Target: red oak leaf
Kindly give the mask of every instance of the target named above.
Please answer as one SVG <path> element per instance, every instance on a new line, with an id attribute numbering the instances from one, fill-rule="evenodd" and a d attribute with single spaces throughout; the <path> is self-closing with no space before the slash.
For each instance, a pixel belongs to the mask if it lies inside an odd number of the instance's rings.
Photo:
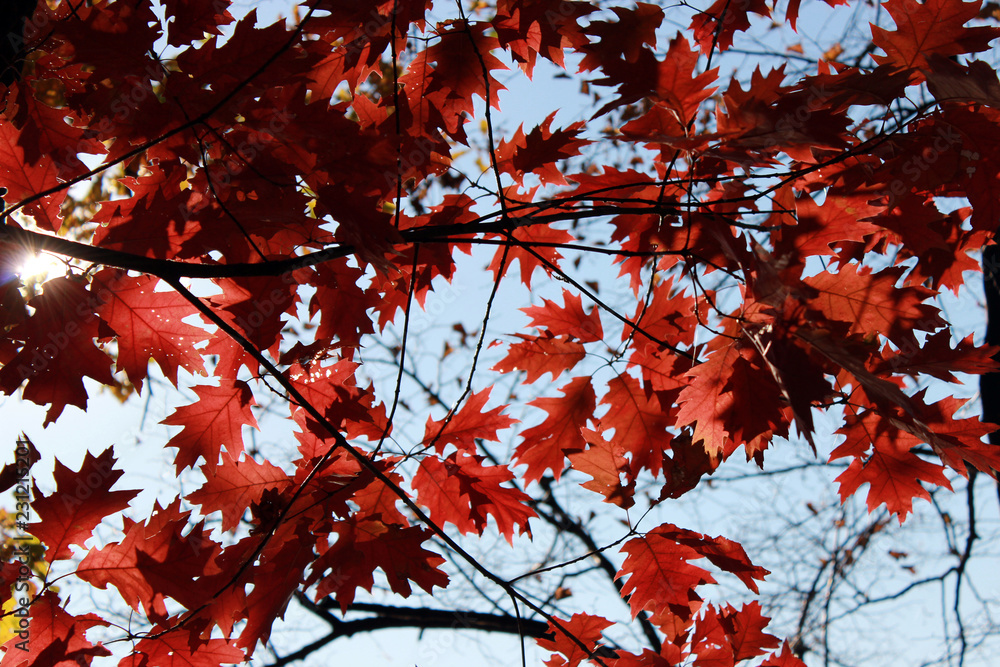
<path id="1" fill-rule="evenodd" d="M 513 479 L 513 474 L 504 466 L 482 466 L 483 457 L 469 455 L 464 452 L 454 452 L 445 460 L 430 456 L 423 459 L 413 479 L 413 485 L 418 493 L 418 501 L 429 508 L 430 517 L 439 523 L 450 522 L 464 533 L 473 532 L 482 535 L 487 523 L 487 516 L 493 516 L 499 531 L 512 544 L 514 528 L 519 528 L 519 534 L 530 534 L 529 519 L 537 514 L 524 503 L 530 498 L 519 490 L 503 486 Z"/>
<path id="2" fill-rule="evenodd" d="M 95 275 L 90 290 L 99 303 L 97 312 L 115 332 L 118 343 L 117 369 L 125 371 L 133 385 L 140 391 L 147 372 L 150 358 L 156 361 L 165 376 L 176 386 L 178 369 L 183 366 L 189 373 L 204 373 L 204 365 L 201 353 L 194 347 L 209 337 L 205 330 L 183 322 L 184 318 L 197 313 L 194 307 L 179 293 L 154 291 L 159 281 L 152 277 L 131 277 L 121 272 L 109 269 Z"/>
<path id="3" fill-rule="evenodd" d="M 641 387 L 638 381 L 628 375 L 620 375 L 608 382 L 608 390 L 600 405 L 610 405 L 609 411 L 600 419 L 603 430 L 615 429 L 612 441 L 631 454 L 631 468 L 633 475 L 645 468 L 658 475 L 662 461 L 662 451 L 668 444 L 671 436 L 665 431 L 671 424 L 670 412 L 664 409 L 655 395 L 651 396 Z"/>
<path id="4" fill-rule="evenodd" d="M 925 374 L 952 383 L 961 382 L 951 373 L 960 372 L 979 375 L 985 373 L 998 371 L 997 363 L 992 356 L 999 351 L 994 346 L 974 346 L 972 333 L 952 347 L 950 331 L 944 330 L 927 337 L 922 347 L 906 349 L 894 350 L 887 346 L 882 351 L 882 362 L 872 371 L 877 374 L 881 372 L 905 373 L 915 377 L 919 374 Z"/>
<path id="5" fill-rule="evenodd" d="M 58 182 L 58 171 L 52 156 L 42 155 L 35 161 L 30 162 L 26 159 L 25 150 L 20 145 L 21 139 L 20 134 L 12 122 L 2 122 L 0 126 L 0 181 L 7 190 L 6 194 L 7 200 L 25 200 L 57 186 Z M 60 208 L 65 196 L 65 191 L 50 194 L 27 205 L 23 210 L 34 218 L 39 227 L 57 232 L 63 223 Z"/>
<path id="6" fill-rule="evenodd" d="M 234 20 L 226 7 L 228 3 L 221 3 L 216 0 L 165 0 L 166 16 L 172 16 L 173 20 L 168 27 L 168 44 L 175 47 L 179 47 L 190 42 L 203 39 L 205 34 L 221 35 L 220 26 L 231 24 Z"/>
<path id="7" fill-rule="evenodd" d="M 689 123 L 694 121 L 699 105 L 717 90 L 709 85 L 716 79 L 718 68 L 698 73 L 698 54 L 692 50 L 686 38 L 679 36 L 671 40 L 667 54 L 659 65 L 656 93 L 662 104 L 675 115 L 680 129 L 685 133 Z"/>
<path id="8" fill-rule="evenodd" d="M 180 189 L 188 173 L 180 164 L 150 165 L 148 172 L 136 177 L 122 177 L 119 182 L 133 192 L 131 197 L 104 202 L 92 220 L 102 225 L 95 231 L 94 244 L 144 256 L 161 258 L 181 256 L 183 244 L 199 232 L 200 226 L 188 208 L 192 193 Z"/>
<path id="9" fill-rule="evenodd" d="M 913 442 L 908 438 L 897 438 L 898 431 L 890 420 L 872 411 L 867 411 L 859 415 L 847 415 L 845 425 L 837 432 L 846 436 L 846 440 L 831 453 L 831 460 L 849 455 L 855 456 L 848 469 L 837 478 L 842 499 L 854 494 L 862 484 L 869 484 L 867 501 L 870 511 L 884 503 L 890 512 L 897 515 L 901 523 L 912 509 L 912 502 L 915 497 L 930 499 L 930 494 L 920 482 L 923 481 L 951 489 L 951 485 L 943 473 L 943 466 L 925 460 L 910 451 Z"/>
<path id="10" fill-rule="evenodd" d="M 429 417 L 426 424 L 423 442 L 425 447 L 433 446 L 441 454 L 447 445 L 451 444 L 464 451 L 474 452 L 476 448 L 475 439 L 480 438 L 491 441 L 499 441 L 497 432 L 514 425 L 518 421 L 501 414 L 506 406 L 500 406 L 488 411 L 484 410 L 492 388 L 486 388 L 477 393 L 472 393 L 461 408 L 451 418 L 437 421 Z"/>
<path id="11" fill-rule="evenodd" d="M 556 112 L 552 112 L 543 123 L 537 126 L 526 135 L 521 126 L 509 143 L 502 139 L 497 149 L 497 167 L 514 178 L 519 184 L 528 173 L 536 175 L 542 184 L 568 185 L 561 170 L 556 167 L 556 162 L 579 154 L 579 149 L 590 142 L 576 138 L 584 123 L 579 121 L 562 130 L 551 131 L 550 126 Z"/>
<path id="12" fill-rule="evenodd" d="M 584 312 L 581 296 L 564 289 L 563 294 L 564 306 L 558 306 L 555 301 L 543 299 L 543 306 L 533 306 L 520 309 L 531 318 L 531 325 L 550 332 L 554 336 L 565 336 L 576 339 L 584 343 L 601 341 L 604 337 L 598 308 L 592 308 L 589 314 Z"/>
<path id="13" fill-rule="evenodd" d="M 142 607 L 150 620 L 161 622 L 167 619 L 165 596 L 172 595 L 189 608 L 194 608 L 211 597 L 215 592 L 197 584 L 197 577 L 217 573 L 217 568 L 208 567 L 218 550 L 218 545 L 201 535 L 201 526 L 182 537 L 182 532 L 187 532 L 189 512 L 179 512 L 179 499 L 165 509 L 157 503 L 151 516 L 145 524 L 124 518 L 124 536 L 121 541 L 90 552 L 79 565 L 75 575 L 98 588 L 105 589 L 109 584 L 115 586 L 122 597 L 135 611 Z"/>
<path id="14" fill-rule="evenodd" d="M 316 291 L 309 304 L 310 315 L 321 313 L 321 322 L 316 334 L 319 339 L 332 339 L 336 336 L 346 346 L 357 347 L 363 335 L 374 333 L 373 323 L 367 313 L 371 299 L 358 285 L 363 273 L 360 269 L 348 266 L 346 262 L 330 262 L 318 268 L 313 282 L 316 286 Z"/>
<path id="15" fill-rule="evenodd" d="M 847 323 L 851 333 L 871 334 L 880 333 L 899 346 L 916 347 L 914 330 L 933 331 L 945 325 L 937 308 L 923 303 L 934 294 L 931 290 L 921 287 L 895 287 L 904 270 L 900 268 L 888 268 L 873 274 L 869 267 L 843 266 L 837 273 L 824 272 L 803 281 L 818 292 L 818 296 L 810 300 L 810 305 L 831 320 Z"/>
<path id="16" fill-rule="evenodd" d="M 82 152 L 97 156 L 108 152 L 102 144 L 80 127 L 79 119 L 70 117 L 67 123 L 67 110 L 55 108 L 39 100 L 37 93 L 27 86 L 18 98 L 19 107 L 13 123 L 20 128 L 19 145 L 24 151 L 25 164 L 42 166 L 49 161 L 54 162 L 58 180 L 66 180 L 77 177 L 86 172 L 87 168 L 77 155 Z"/>
<path id="17" fill-rule="evenodd" d="M 696 444 L 700 441 L 714 462 L 724 458 L 733 450 L 731 436 L 726 427 L 726 418 L 736 398 L 726 388 L 734 371 L 736 358 L 741 358 L 740 347 L 733 343 L 713 352 L 704 363 L 696 365 L 688 372 L 688 376 L 693 378 L 689 385 L 681 391 L 677 400 L 680 407 L 675 421 L 678 427 L 688 426 L 693 428 L 693 440 Z"/>
<path id="18" fill-rule="evenodd" d="M 774 654 L 760 665 L 762 667 L 806 667 L 804 663 L 795 655 L 787 641 L 782 643 L 782 650 L 778 653 Z"/>
<path id="19" fill-rule="evenodd" d="M 670 606 L 684 607 L 688 605 L 690 593 L 698 586 L 708 583 L 715 583 L 715 579 L 705 570 L 687 562 L 702 557 L 693 548 L 680 544 L 656 531 L 627 541 L 621 549 L 627 556 L 616 578 L 626 580 L 621 590 L 622 596 L 628 600 L 633 618 L 641 611 L 645 610 L 655 613 Z M 667 530 L 675 528 L 667 524 Z"/>
<path id="20" fill-rule="evenodd" d="M 880 231 L 880 227 L 864 220 L 879 212 L 879 208 L 869 205 L 859 198 L 853 199 L 829 196 L 820 207 L 811 196 L 805 195 L 794 200 L 797 220 L 795 227 L 789 228 L 782 227 L 771 233 L 775 242 L 773 255 L 783 261 L 800 264 L 808 257 L 819 255 L 835 256 L 834 246 L 842 247 L 848 242 L 862 242 L 866 236 Z"/>
<path id="21" fill-rule="evenodd" d="M 272 489 L 281 490 L 292 482 L 281 469 L 265 461 L 261 463 L 249 457 L 237 461 L 232 454 L 227 451 L 219 464 L 214 463 L 202 465 L 202 470 L 206 477 L 206 482 L 197 490 L 187 495 L 186 499 L 201 506 L 204 514 L 217 510 L 222 511 L 222 526 L 224 531 L 233 530 L 239 523 L 246 509 L 251 505 L 260 501 L 265 490 Z"/>
<path id="22" fill-rule="evenodd" d="M 616 578 L 629 577 L 622 589 L 622 595 L 627 596 L 634 617 L 640 610 L 647 609 L 656 613 L 670 605 L 687 608 L 690 594 L 697 585 L 716 582 L 707 571 L 686 562 L 705 557 L 716 566 L 735 575 L 753 591 L 758 591 L 754 580 L 761 580 L 768 572 L 750 562 L 744 550 L 736 543 L 721 537 L 713 538 L 669 524 L 664 524 L 644 535 L 630 540 L 622 548 L 628 555 Z"/>
<path id="23" fill-rule="evenodd" d="M 777 648 L 780 643 L 777 637 L 763 632 L 764 628 L 768 625 L 769 619 L 762 615 L 760 602 L 754 601 L 744 605 L 738 610 L 728 604 L 720 619 L 720 623 L 724 630 L 732 648 L 733 657 L 737 661 L 745 660 L 762 654 L 768 649 Z"/>
<path id="24" fill-rule="evenodd" d="M 112 487 L 125 472 L 114 469 L 116 461 L 112 449 L 108 448 L 97 457 L 87 452 L 79 472 L 74 472 L 56 460 L 54 474 L 57 491 L 47 496 L 41 495 L 36 485 L 32 507 L 41 520 L 30 525 L 31 534 L 47 545 L 46 557 L 48 561 L 70 558 L 72 553 L 70 545 L 83 546 L 96 527 L 103 519 L 128 507 L 130 501 L 138 494 L 138 490 L 110 491 Z"/>
<path id="25" fill-rule="evenodd" d="M 625 327 L 622 333 L 622 342 L 631 337 L 648 340 L 646 334 L 676 347 L 690 345 L 693 340 L 692 335 L 697 318 L 695 300 L 676 289 L 672 276 L 654 287 L 648 305 L 639 303 L 632 318 L 645 334 L 633 330 L 629 327 Z"/>
<path id="26" fill-rule="evenodd" d="M 192 646 L 188 633 L 170 632 L 171 628 L 154 626 L 150 631 L 156 638 L 143 638 L 136 644 L 131 654 L 118 663 L 118 667 L 146 667 L 150 665 L 162 665 L 166 667 L 217 667 L 224 664 L 241 664 L 247 659 L 243 652 L 224 639 L 206 639 Z"/>
<path id="27" fill-rule="evenodd" d="M 80 282 L 70 278 L 57 278 L 44 283 L 42 293 L 28 303 L 36 312 L 10 332 L 10 338 L 23 342 L 23 346 L 0 370 L 0 388 L 9 396 L 27 379 L 21 396 L 40 405 L 50 405 L 45 424 L 55 421 L 68 403 L 86 410 L 88 395 L 83 383 L 83 377 L 89 377 L 107 385 L 115 385 L 110 369 L 110 359 L 94 344 L 94 339 L 110 336 L 110 328 L 94 313 L 95 301 Z"/>
<path id="28" fill-rule="evenodd" d="M 588 3 L 569 0 L 499 0 L 496 4 L 496 16 L 493 20 L 499 43 L 509 50 L 514 59 L 519 62 L 527 75 L 531 78 L 538 54 L 548 59 L 560 67 L 564 67 L 564 52 L 569 49 L 578 48 L 587 42 L 580 19 L 595 11 L 595 7 Z"/>
<path id="29" fill-rule="evenodd" d="M 411 594 L 410 580 L 431 594 L 433 587 L 446 587 L 449 577 L 437 567 L 445 561 L 440 556 L 423 548 L 423 543 L 431 536 L 425 529 L 414 526 L 406 527 L 395 524 L 386 524 L 376 519 L 357 520 L 352 518 L 335 524 L 334 529 L 338 537 L 336 543 L 316 560 L 307 584 L 318 582 L 317 599 L 333 594 L 340 604 L 342 611 L 346 611 L 352 602 L 358 587 L 371 591 L 374 581 L 372 575 L 375 569 L 381 569 L 394 592 L 405 597 Z"/>
<path id="30" fill-rule="evenodd" d="M 177 408 L 174 413 L 160 423 L 183 426 L 183 430 L 168 441 L 166 446 L 178 448 L 175 465 L 178 472 L 195 464 L 200 456 L 204 457 L 207 464 L 211 466 L 217 465 L 222 445 L 232 457 L 238 457 L 243 451 L 243 438 L 242 431 L 244 424 L 256 428 L 257 422 L 250 409 L 255 404 L 250 387 L 244 381 L 223 379 L 218 387 L 204 384 L 193 389 L 199 400 L 190 405 Z"/>
<path id="31" fill-rule="evenodd" d="M 764 0 L 748 0 L 734 4 L 726 0 L 716 0 L 707 10 L 698 13 L 693 19 L 690 27 L 694 32 L 695 39 L 702 53 L 706 54 L 715 49 L 726 50 L 732 45 L 734 33 L 746 31 L 750 25 L 748 13 L 752 12 L 763 17 L 770 17 L 771 11 Z"/>
<path id="32" fill-rule="evenodd" d="M 553 228 L 547 225 L 531 225 L 517 228 L 511 235 L 516 242 L 507 254 L 507 261 L 505 269 L 511 266 L 516 258 L 519 263 L 520 277 L 523 285 L 530 287 L 532 277 L 536 268 L 542 268 L 550 275 L 552 271 L 551 266 L 557 266 L 563 255 L 557 250 L 559 244 L 571 242 L 573 236 L 567 231 Z M 498 250 L 488 268 L 496 277 L 500 270 L 504 252 L 502 248 Z M 529 247 L 534 252 L 529 252 Z"/>
<path id="33" fill-rule="evenodd" d="M 584 643 L 588 649 L 593 650 L 601 639 L 602 631 L 614 624 L 602 617 L 585 613 L 576 613 L 568 620 L 558 619 L 558 627 L 553 621 L 549 621 L 549 630 L 554 639 L 537 639 L 538 646 L 546 650 L 561 654 L 561 657 L 554 656 L 544 663 L 550 667 L 576 667 L 589 658 L 589 654 L 578 644 L 576 640 Z"/>
<path id="34" fill-rule="evenodd" d="M 348 359 L 342 359 L 331 364 L 325 364 L 322 360 L 307 358 L 293 363 L 286 372 L 288 379 L 305 398 L 330 421 L 333 426 L 342 430 L 348 438 L 362 437 L 377 440 L 389 431 L 384 404 L 374 405 L 375 398 L 371 388 L 358 387 L 355 375 L 359 364 Z"/>
<path id="35" fill-rule="evenodd" d="M 589 377 L 577 377 L 561 388 L 562 398 L 538 398 L 528 404 L 546 410 L 548 415 L 543 422 L 520 433 L 523 440 L 514 453 L 517 462 L 528 466 L 524 478 L 526 483 L 539 480 L 548 470 L 552 470 L 555 480 L 559 479 L 565 467 L 564 462 L 568 453 L 582 450 L 586 442 L 580 430 L 593 416 L 596 405 L 596 396 Z"/>
<path id="36" fill-rule="evenodd" d="M 30 641 L 16 635 L 4 645 L 5 652 L 0 663 L 0 667 L 21 667 L 28 665 L 59 667 L 76 667 L 80 665 L 91 665 L 95 656 L 105 657 L 113 654 L 99 642 L 95 645 L 86 639 L 85 634 L 93 627 L 110 625 L 107 621 L 92 613 L 75 616 L 64 611 L 58 598 L 53 592 L 48 591 L 33 600 L 30 606 Z"/>
<path id="37" fill-rule="evenodd" d="M 507 356 L 493 366 L 491 370 L 503 372 L 525 371 L 527 384 L 534 382 L 546 373 L 551 373 L 553 382 L 564 372 L 571 369 L 585 357 L 585 349 L 581 343 L 561 337 L 552 337 L 551 335 L 531 336 L 523 334 L 515 334 L 522 342 L 510 344 Z"/>
<path id="38" fill-rule="evenodd" d="M 981 2 L 967 2 L 944 0 L 928 0 L 925 4 L 912 0 L 888 0 L 882 4 L 896 23 L 896 29 L 892 31 L 872 25 L 873 44 L 886 52 L 885 56 L 873 56 L 881 64 L 890 64 L 903 68 L 921 68 L 927 66 L 927 58 L 932 54 L 950 56 L 987 50 L 992 39 L 1000 35 L 1000 29 L 989 27 L 966 28 L 965 24 L 977 16 Z"/>
<path id="39" fill-rule="evenodd" d="M 661 491 L 659 501 L 668 498 L 677 498 L 696 487 L 701 478 L 706 474 L 711 475 L 719 464 L 718 460 L 714 461 L 705 449 L 700 443 L 693 443 L 690 434 L 681 434 L 671 441 L 671 456 L 664 452 L 663 470 L 666 481 Z"/>
<path id="40" fill-rule="evenodd" d="M 581 486 L 604 496 L 606 501 L 625 509 L 631 508 L 634 504 L 633 496 L 635 481 L 630 473 L 628 461 L 624 457 L 624 448 L 604 439 L 600 433 L 584 428 L 581 433 L 590 446 L 584 451 L 567 454 L 575 470 L 594 478 Z"/>
<path id="41" fill-rule="evenodd" d="M 239 608 L 239 614 L 246 616 L 246 626 L 236 645 L 251 654 L 258 643 L 265 643 L 269 637 L 274 620 L 283 616 L 292 597 L 305 579 L 305 569 L 313 562 L 316 567 L 315 554 L 304 520 L 286 522 L 277 527 L 274 539 L 264 550 L 257 566 L 258 571 L 251 577 L 244 576 L 244 581 L 253 585 L 253 590 L 244 597 L 241 589 L 235 596 L 243 605 L 221 606 L 233 618 L 232 606 Z M 227 584 L 232 575 L 225 571 L 223 583 Z M 248 547 L 256 547 L 257 539 L 252 537 Z M 218 613 L 213 615 L 213 620 L 224 616 Z M 240 562 L 234 558 L 234 566 L 239 566 Z"/>

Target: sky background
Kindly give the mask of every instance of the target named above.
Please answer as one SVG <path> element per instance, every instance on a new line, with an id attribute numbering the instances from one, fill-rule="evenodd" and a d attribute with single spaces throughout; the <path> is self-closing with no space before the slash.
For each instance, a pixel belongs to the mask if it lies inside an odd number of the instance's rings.
<path id="1" fill-rule="evenodd" d="M 176 390 L 163 381 L 150 381 L 143 394 L 123 405 L 112 394 L 89 383 L 91 398 L 87 413 L 69 406 L 57 422 L 43 429 L 45 409 L 15 397 L 0 396 L 0 462 L 13 462 L 16 438 L 23 430 L 43 453 L 43 461 L 33 468 L 34 479 L 44 491 L 52 490 L 52 459 L 78 470 L 86 450 L 96 454 L 113 445 L 121 467 L 128 472 L 115 488 L 140 488 L 144 491 L 132 504 L 131 517 L 146 517 L 157 499 L 166 504 L 177 495 L 179 482 L 186 493 L 200 484 L 200 473 L 190 473 L 179 479 L 173 474 L 172 452 L 162 446 L 179 429 L 159 424 L 178 406 L 189 404 L 196 399 L 182 370 L 182 389 Z M 343 660 L 396 667 L 483 664 L 509 665 L 518 663 L 519 647 L 515 637 L 470 632 L 428 631 L 418 643 L 416 631 L 384 631 L 340 641 L 300 665 L 324 665 Z M 751 541 L 762 517 L 780 515 L 777 508 L 800 506 L 809 489 L 798 489 L 760 478 L 752 484 L 735 483 L 713 494 L 663 507 L 661 520 L 670 520 L 689 528 Z M 483 269 L 493 251 L 487 250 L 460 261 L 460 280 L 429 295 L 424 314 L 415 314 L 413 327 L 427 356 L 421 363 L 438 363 L 434 351 L 457 319 L 470 331 L 478 329 L 490 283 Z M 589 117 L 589 101 L 580 95 L 578 81 L 552 78 L 552 70 L 538 70 L 532 83 L 515 70 L 501 78 L 508 90 L 500 94 L 503 111 L 497 116 L 498 134 L 509 137 L 521 122 L 530 127 L 557 109 L 556 127 Z M 927 624 L 928 608 L 910 604 L 884 612 L 897 633 L 912 633 L 912 655 L 902 656 L 897 664 L 916 664 L 940 643 L 940 626 Z M 800 23 L 800 37 L 777 31 L 759 36 L 761 49 L 787 46 L 806 35 L 813 35 L 818 49 L 832 35 L 852 40 L 855 34 L 836 21 L 829 21 L 807 0 Z M 956 298 L 942 299 L 945 314 L 959 336 L 973 331 L 980 342 L 986 327 L 978 276 L 970 276 L 970 288 Z M 291 612 L 287 622 L 277 624 L 271 639 L 283 655 L 328 631 L 310 614 Z M 264 452 L 294 449 L 290 425 L 275 416 L 287 409 L 277 404 L 264 407 L 273 414 L 258 414 L 263 431 L 248 434 L 248 447 L 257 446 Z M 512 277 L 502 286 L 491 331 L 497 335 L 516 331 L 527 319 L 515 309 L 527 305 L 525 289 Z M 477 547 L 515 572 L 520 555 L 500 539 L 485 540 Z M 580 588 L 578 600 L 595 612 L 623 618 L 623 605 L 608 606 L 607 599 Z M 248 2 L 234 2 L 234 15 L 256 6 L 262 24 L 287 7 L 285 1 Z M 800 461 L 802 442 L 778 445 L 768 458 L 769 467 Z M 937 539 L 938 529 L 927 515 L 916 515 L 906 525 L 917 541 Z M 997 534 L 997 502 L 980 494 L 982 531 L 986 537 Z M 981 591 L 984 596 L 996 598 L 1000 592 L 989 571 L 1000 567 L 994 546 L 990 555 L 977 562 L 990 589 Z M 77 611 L 100 608 L 101 600 L 67 586 Z M 818 468 L 802 479 L 803 484 L 829 484 L 838 471 Z M 534 293 L 534 304 L 561 293 L 561 282 Z M 539 664 L 547 654 L 527 641 L 527 664 Z M 379 384 L 387 381 L 389 372 L 372 362 L 370 376 Z M 461 587 L 440 596 L 443 602 L 461 603 Z M 832 431 L 832 420 L 817 414 L 817 431 Z M 818 439 L 820 458 L 833 447 L 833 437 Z M 106 525 L 98 536 L 101 540 L 114 539 L 116 527 Z M 735 461 L 719 473 L 738 475 L 743 468 Z M 740 595 L 739 589 L 724 584 L 718 594 Z M 605 269 L 601 279 L 613 284 L 614 269 Z M 974 397 L 977 387 L 968 384 L 960 395 Z M 927 598 L 927 605 L 941 604 L 933 592 Z M 871 632 L 862 617 L 857 630 Z M 978 414 L 977 404 L 968 405 L 969 414 Z M 721 65 L 733 68 L 738 55 Z M 966 664 L 989 664 L 970 660 Z"/>

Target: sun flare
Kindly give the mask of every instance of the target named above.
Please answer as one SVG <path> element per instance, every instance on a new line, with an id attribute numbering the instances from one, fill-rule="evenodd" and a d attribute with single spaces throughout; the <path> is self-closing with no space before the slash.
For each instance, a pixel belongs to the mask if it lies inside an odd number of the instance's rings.
<path id="1" fill-rule="evenodd" d="M 20 266 L 17 272 L 20 276 L 23 282 L 41 282 L 53 277 L 65 274 L 65 264 L 51 255 L 44 253 L 38 253 L 27 258 Z"/>

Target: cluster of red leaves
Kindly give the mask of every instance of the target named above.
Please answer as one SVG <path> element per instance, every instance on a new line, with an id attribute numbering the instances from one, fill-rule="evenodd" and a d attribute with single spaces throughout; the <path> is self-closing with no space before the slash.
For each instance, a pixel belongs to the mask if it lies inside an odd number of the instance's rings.
<path id="1" fill-rule="evenodd" d="M 941 289 L 957 290 L 996 226 L 1000 162 L 1000 84 L 989 65 L 948 59 L 984 51 L 1000 29 L 973 25 L 980 2 L 886 0 L 895 28 L 872 28 L 876 66 L 864 70 L 832 61 L 791 82 L 782 69 L 755 72 L 747 89 L 701 64 L 773 7 L 764 2 L 715 2 L 667 42 L 664 10 L 649 3 L 600 11 L 596 3 L 543 0 L 482 2 L 473 16 L 433 20 L 430 0 L 309 0 L 297 23 L 258 27 L 255 12 L 234 23 L 224 0 L 163 0 L 164 24 L 150 1 L 75 3 L 41 1 L 30 23 L 34 36 L 21 78 L 2 93 L 0 176 L 9 205 L 0 237 L 0 390 L 48 407 L 51 422 L 69 405 L 87 409 L 85 378 L 115 387 L 112 365 L 141 391 L 151 359 L 174 385 L 181 370 L 214 378 L 165 421 L 182 428 L 170 441 L 178 471 L 200 465 L 206 482 L 182 499 L 239 536 L 222 541 L 177 500 L 140 522 L 126 518 L 120 541 L 88 548 L 95 526 L 127 507 L 135 492 L 110 491 L 121 474 L 109 449 L 74 473 L 59 465 L 53 493 L 37 491 L 35 532 L 56 564 L 84 551 L 74 576 L 100 589 L 111 585 L 149 627 L 122 665 L 229 664 L 250 657 L 299 589 L 349 608 L 359 588 L 372 591 L 376 569 L 397 595 L 448 586 L 443 559 L 427 542 L 434 533 L 528 535 L 535 511 L 522 487 L 573 468 L 587 477 L 582 485 L 621 509 L 634 505 L 640 475 L 662 484 L 660 501 L 685 494 L 738 450 L 762 465 L 769 443 L 795 429 L 812 442 L 812 410 L 842 405 L 844 440 L 829 456 L 851 463 L 838 480 L 845 498 L 866 484 L 869 507 L 885 505 L 902 520 L 930 485 L 949 486 L 945 471 L 1000 469 L 1000 454 L 980 442 L 989 429 L 975 419 L 954 419 L 959 403 L 905 391 L 907 378 L 990 371 L 990 350 L 950 342 L 947 324 L 929 302 Z M 516 334 L 493 371 L 566 382 L 532 401 L 545 419 L 520 433 L 510 466 L 484 458 L 478 447 L 514 423 L 483 389 L 441 420 L 429 416 L 413 469 L 378 446 L 392 431 L 386 399 L 356 377 L 364 336 L 380 331 L 455 273 L 455 254 L 477 243 L 499 245 L 489 267 L 498 281 L 516 264 L 525 287 L 555 275 L 573 285 L 561 298 L 524 309 L 532 329 Z M 703 559 L 754 589 L 765 573 L 735 543 L 665 524 L 633 535 L 621 548 L 622 595 L 663 635 L 661 651 L 603 653 L 596 649 L 609 620 L 586 614 L 551 622 L 550 665 L 576 665 L 587 658 L 615 665 L 732 664 L 779 649 L 756 604 L 708 606 L 696 590 L 715 578 L 689 561 Z M 604 141 L 586 122 L 554 128 L 555 117 L 497 142 L 491 154 L 498 207 L 488 215 L 449 174 L 479 99 L 499 107 L 504 50 L 530 78 L 540 58 L 589 76 L 590 85 L 611 91 L 598 115 L 622 120 L 615 138 L 641 154 L 631 169 L 567 162 Z M 88 664 L 107 649 L 84 638 L 88 629 L 108 623 L 97 615 L 71 616 L 50 591 L 31 601 L 37 629 L 27 654 L 9 646 L 0 665 Z M 289 471 L 245 454 L 242 430 L 255 426 L 252 378 L 266 374 L 289 395 L 301 454 Z M 633 313 L 607 310 L 590 287 L 569 278 L 566 245 L 586 243 L 601 224 L 636 300 Z M 93 264 L 95 269 L 50 280 L 26 304 L 14 275 L 20 246 L 30 243 Z M 89 226 L 68 229 L 63 218 L 70 187 L 121 164 L 121 194 L 102 198 Z M 606 353 L 612 317 L 624 323 L 606 384 L 573 372 L 589 353 Z M 912 87 L 926 84 L 934 99 L 900 121 L 886 111 Z M 314 339 L 288 346 L 285 324 L 305 313 L 318 319 Z M 438 205 L 404 207 L 399 198 L 433 184 L 445 191 Z M 709 272 L 728 276 L 739 289 L 724 298 L 701 286 Z M 220 294 L 198 299 L 184 288 L 186 279 L 212 279 Z M 873 132 L 858 116 L 875 108 L 894 129 Z M 800 665 L 786 648 L 766 658 L 765 665 Z M 970 206 L 945 213 L 935 201 L 963 196 Z M 784 18 L 794 29 L 800 2 L 790 1 Z M 171 60 L 153 55 L 164 30 Z M 85 242 L 59 245 L 51 234 L 63 232 Z"/>

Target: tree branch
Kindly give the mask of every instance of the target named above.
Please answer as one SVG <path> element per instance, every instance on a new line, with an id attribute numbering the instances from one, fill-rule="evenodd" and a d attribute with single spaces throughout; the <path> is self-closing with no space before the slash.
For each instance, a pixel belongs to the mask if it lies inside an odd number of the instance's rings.
<path id="1" fill-rule="evenodd" d="M 470 630 L 501 633 L 538 638 L 553 639 L 547 623 L 537 620 L 519 619 L 511 615 L 420 607 L 402 607 L 369 603 L 353 603 L 347 613 L 361 612 L 373 614 L 367 617 L 342 621 L 328 610 L 340 608 L 335 600 L 328 597 L 317 603 L 300 593 L 296 597 L 302 605 L 332 626 L 331 632 L 290 654 L 276 660 L 268 667 L 280 667 L 304 659 L 317 650 L 337 639 L 382 629 L 397 628 L 460 630 Z M 603 657 L 613 658 L 617 655 L 610 649 L 599 649 L 597 653 Z"/>

